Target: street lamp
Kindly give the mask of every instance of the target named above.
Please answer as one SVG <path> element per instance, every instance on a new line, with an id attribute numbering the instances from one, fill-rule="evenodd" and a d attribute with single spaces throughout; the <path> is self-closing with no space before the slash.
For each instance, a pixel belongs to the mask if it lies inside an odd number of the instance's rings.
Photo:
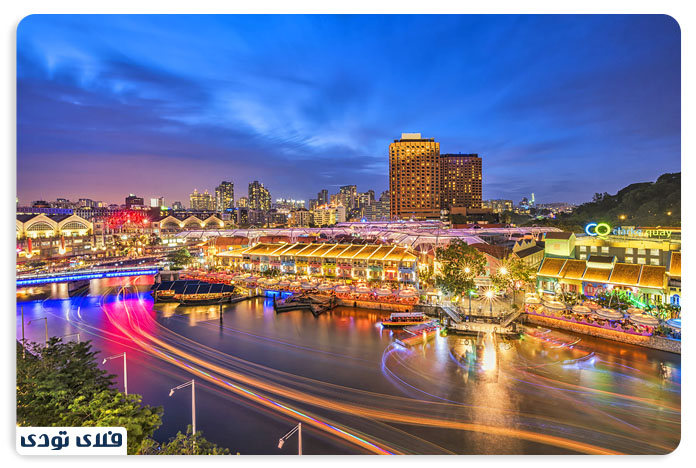
<path id="1" fill-rule="evenodd" d="M 195 394 L 195 381 L 193 378 L 192 380 L 171 389 L 170 388 L 169 397 L 171 397 L 175 391 L 181 389 L 190 385 L 192 389 L 192 426 L 193 434 L 196 435 L 196 417 Z"/>
<path id="2" fill-rule="evenodd" d="M 290 437 L 296 432 L 298 433 L 298 455 L 302 455 L 302 425 L 303 424 L 299 423 L 282 437 L 279 440 L 278 447 L 279 449 L 283 447 L 285 441 Z"/>
<path id="3" fill-rule="evenodd" d="M 30 320 L 27 323 L 28 327 L 33 322 L 35 322 L 40 320 L 44 320 L 45 322 L 45 346 L 47 346 L 48 338 L 47 318 L 48 317 L 45 317 L 41 318 Z"/>
<path id="4" fill-rule="evenodd" d="M 104 364 L 109 360 L 116 358 L 118 358 L 123 357 L 123 361 L 124 385 L 124 392 L 127 396 L 128 392 L 127 381 L 127 363 L 126 352 L 123 352 L 123 353 L 107 357 L 103 359 L 102 364 Z"/>
<path id="5" fill-rule="evenodd" d="M 490 314 L 492 317 L 492 302 L 494 294 L 492 290 L 488 290 L 485 294 L 489 301 L 490 310 Z"/>
<path id="6" fill-rule="evenodd" d="M 69 334 L 61 336 L 60 338 L 66 338 L 72 336 L 76 336 L 78 344 L 80 341 L 80 334 L 78 333 L 71 333 L 73 334 Z"/>

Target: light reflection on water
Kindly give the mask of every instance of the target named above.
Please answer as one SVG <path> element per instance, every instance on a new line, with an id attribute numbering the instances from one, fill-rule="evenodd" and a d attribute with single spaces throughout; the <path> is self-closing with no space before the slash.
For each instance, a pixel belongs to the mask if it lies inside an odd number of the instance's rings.
<path id="1" fill-rule="evenodd" d="M 225 306 L 221 318 L 219 306 L 180 307 L 176 304 L 154 304 L 146 292 L 138 300 L 164 328 L 227 355 L 297 376 L 354 389 L 414 399 L 409 404 L 414 411 L 427 402 L 459 405 L 449 418 L 499 427 L 560 433 L 628 453 L 664 453 L 678 443 L 680 430 L 680 356 L 558 331 L 535 329 L 518 340 L 500 340 L 493 336 L 469 337 L 453 335 L 436 337 L 420 345 L 406 347 L 392 344 L 404 332 L 382 329 L 378 322 L 389 313 L 341 307 L 315 318 L 309 312 L 274 313 L 271 301 L 261 299 Z M 81 326 L 77 311 L 85 322 L 112 334 L 108 340 L 91 335 L 97 347 L 112 355 L 121 350 L 124 342 L 114 342 L 118 333 L 105 319 L 99 306 L 100 297 L 122 282 L 118 279 L 92 281 L 87 295 L 80 299 L 22 302 L 27 320 L 50 311 L 49 334 L 66 335 Z M 476 432 L 403 425 L 399 427 L 417 438 L 456 453 L 565 453 L 557 448 L 527 440 Z M 231 447 L 243 438 L 253 453 L 276 453 L 261 442 L 265 436 L 252 437 L 268 427 L 270 415 L 251 417 L 236 404 L 232 409 L 210 404 L 214 397 L 200 399 L 199 425 L 214 433 L 212 439 Z M 129 385 L 137 387 L 140 380 L 149 386 L 133 389 L 146 397 L 149 403 L 171 405 L 162 392 L 152 390 L 187 376 L 144 355 L 135 359 Z M 352 453 L 344 446 L 318 439 L 312 442 L 319 453 Z M 185 424 L 187 413 L 175 405 L 165 422 L 164 433 L 173 434 L 168 421 Z M 247 416 L 243 434 L 221 422 L 241 413 Z M 43 326 L 31 326 L 26 333 L 32 339 L 43 341 Z M 373 434 L 388 439 L 394 435 L 381 425 Z M 362 397 L 354 402 L 374 406 L 376 400 Z M 651 443 L 639 443 L 643 432 L 650 431 Z M 432 413 L 447 418 L 447 413 L 435 406 Z M 665 377 L 659 368 L 663 362 L 670 372 Z M 153 327 L 151 333 L 162 333 Z"/>

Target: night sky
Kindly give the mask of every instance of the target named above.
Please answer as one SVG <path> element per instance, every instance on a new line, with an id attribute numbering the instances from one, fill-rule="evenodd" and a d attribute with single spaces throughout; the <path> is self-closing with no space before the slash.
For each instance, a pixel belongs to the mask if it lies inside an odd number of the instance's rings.
<path id="1" fill-rule="evenodd" d="M 193 189 L 212 191 L 221 180 L 234 181 L 236 198 L 246 194 L 249 181 L 263 181 L 273 197 L 314 198 L 321 187 L 337 193 L 339 185 L 357 184 L 359 192 L 374 189 L 377 195 L 388 188 L 388 144 L 403 132 L 419 132 L 440 142 L 442 153 L 478 153 L 483 159 L 483 197 L 519 200 L 535 191 L 537 202 L 588 202 L 594 192 L 613 192 L 630 183 L 655 180 L 662 173 L 680 171 L 680 29 L 669 16 L 60 16 L 25 17 L 17 32 L 17 190 L 21 205 L 38 199 L 87 198 L 121 204 L 128 193 L 187 203 Z"/>

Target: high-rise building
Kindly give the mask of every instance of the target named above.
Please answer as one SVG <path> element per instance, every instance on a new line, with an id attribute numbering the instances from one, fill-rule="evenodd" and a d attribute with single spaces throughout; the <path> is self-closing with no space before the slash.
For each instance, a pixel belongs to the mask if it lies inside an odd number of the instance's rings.
<path id="1" fill-rule="evenodd" d="M 270 211 L 271 207 L 271 197 L 269 192 L 263 185 L 257 181 L 250 183 L 248 189 L 248 205 L 250 209 L 265 211 Z"/>
<path id="2" fill-rule="evenodd" d="M 183 204 L 179 201 L 174 201 L 172 204 L 172 210 L 184 210 L 184 208 Z"/>
<path id="3" fill-rule="evenodd" d="M 356 185 L 347 185 L 339 187 L 339 192 L 338 196 L 339 200 L 344 207 L 348 210 L 352 210 L 356 208 L 357 204 L 357 189 Z"/>
<path id="4" fill-rule="evenodd" d="M 312 219 L 315 226 L 329 226 L 337 223 L 346 221 L 346 208 L 341 205 L 336 206 L 332 205 L 322 205 L 311 211 Z"/>
<path id="5" fill-rule="evenodd" d="M 240 197 L 237 201 L 237 207 L 240 208 L 248 208 L 248 198 L 246 197 Z"/>
<path id="6" fill-rule="evenodd" d="M 482 161 L 477 154 L 444 154 L 440 156 L 441 192 L 440 204 L 442 208 L 482 208 Z"/>
<path id="7" fill-rule="evenodd" d="M 215 189 L 215 211 L 222 212 L 234 208 L 234 183 L 226 181 L 222 181 Z"/>
<path id="8" fill-rule="evenodd" d="M 150 207 L 155 208 L 160 208 L 165 207 L 165 204 L 164 197 L 159 197 L 157 198 L 151 198 L 150 201 Z"/>
<path id="9" fill-rule="evenodd" d="M 125 204 L 127 208 L 130 208 L 134 206 L 144 206 L 144 199 L 133 194 L 129 194 L 129 196 L 125 198 Z"/>
<path id="10" fill-rule="evenodd" d="M 289 211 L 302 208 L 306 208 L 304 200 L 285 199 L 281 198 L 282 199 L 276 199 L 275 204 L 276 209 L 285 209 Z"/>
<path id="11" fill-rule="evenodd" d="M 439 143 L 432 138 L 422 138 L 420 133 L 403 133 L 400 139 L 390 144 L 389 151 L 390 173 L 391 211 L 391 217 L 400 219 L 413 217 L 419 219 L 440 217 L 440 186 L 441 182 L 440 151 Z"/>
<path id="12" fill-rule="evenodd" d="M 512 211 L 515 203 L 511 200 L 501 199 L 495 199 L 493 200 L 487 200 L 482 203 L 482 208 L 490 208 L 495 213 L 501 213 L 507 211 Z"/>
<path id="13" fill-rule="evenodd" d="M 215 200 L 211 194 L 207 190 L 203 193 L 198 192 L 196 188 L 190 196 L 190 207 L 192 210 L 215 211 Z"/>
<path id="14" fill-rule="evenodd" d="M 317 199 L 310 199 L 309 202 L 309 209 L 310 211 L 314 209 L 318 206 L 319 206 L 319 203 Z"/>
<path id="15" fill-rule="evenodd" d="M 325 205 L 329 203 L 329 196 L 328 191 L 327 189 L 323 189 L 318 192 L 317 197 L 318 205 Z"/>

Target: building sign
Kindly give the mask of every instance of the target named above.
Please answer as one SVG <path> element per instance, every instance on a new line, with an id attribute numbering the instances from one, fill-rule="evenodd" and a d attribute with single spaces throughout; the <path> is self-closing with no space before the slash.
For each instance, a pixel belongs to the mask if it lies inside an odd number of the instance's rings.
<path id="1" fill-rule="evenodd" d="M 585 227 L 585 231 L 588 236 L 597 237 L 604 239 L 610 234 L 618 236 L 635 237 L 664 238 L 672 238 L 672 229 L 636 229 L 633 227 L 624 227 L 624 226 L 613 228 L 607 223 L 597 223 L 593 222 L 587 224 Z"/>

